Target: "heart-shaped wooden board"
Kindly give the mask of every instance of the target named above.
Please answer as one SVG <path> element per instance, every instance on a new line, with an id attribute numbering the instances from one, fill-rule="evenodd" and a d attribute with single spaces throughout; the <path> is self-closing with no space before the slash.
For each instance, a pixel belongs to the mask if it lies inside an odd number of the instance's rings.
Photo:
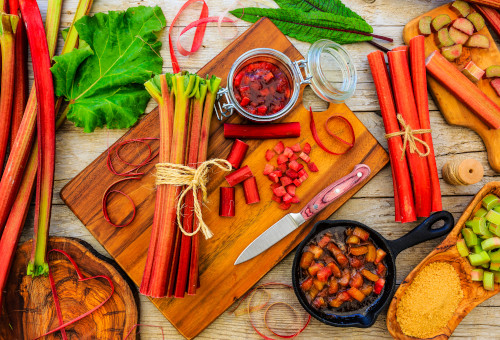
<path id="1" fill-rule="evenodd" d="M 387 315 L 387 326 L 390 333 L 395 339 L 417 339 L 417 338 L 406 336 L 402 331 L 396 317 L 398 304 L 405 292 L 421 269 L 433 262 L 446 262 L 452 265 L 459 275 L 461 286 L 464 296 L 446 327 L 442 329 L 439 333 L 429 338 L 434 340 L 441 339 L 448 339 L 461 321 L 473 308 L 489 298 L 497 294 L 500 290 L 500 284 L 495 284 L 495 289 L 492 291 L 488 291 L 483 288 L 482 282 L 476 282 L 471 280 L 470 272 L 473 268 L 470 264 L 467 258 L 460 256 L 456 247 L 456 243 L 463 227 L 466 221 L 470 219 L 481 206 L 481 201 L 486 195 L 492 193 L 500 196 L 500 182 L 490 182 L 481 189 L 468 206 L 455 226 L 443 242 L 434 249 L 418 266 L 414 268 L 401 284 L 395 294 L 391 302 Z"/>
<path id="2" fill-rule="evenodd" d="M 85 278 L 100 275 L 106 275 L 112 280 L 115 290 L 110 299 L 92 314 L 67 327 L 66 332 L 70 339 L 123 339 L 133 326 L 138 323 L 139 315 L 130 280 L 126 279 L 119 268 L 108 259 L 100 255 L 87 244 L 77 239 L 54 237 L 49 241 L 49 249 L 60 249 L 71 255 Z M 0 339 L 33 339 L 57 327 L 59 323 L 48 277 L 31 278 L 25 274 L 31 251 L 31 240 L 21 245 L 16 252 L 6 289 L 0 325 Z M 102 303 L 112 293 L 108 281 L 99 278 L 80 282 L 74 268 L 66 257 L 58 253 L 50 253 L 50 266 L 54 279 L 64 322 L 68 322 Z M 61 339 L 61 332 L 56 332 L 43 339 Z M 136 332 L 132 332 L 127 339 L 136 339 Z"/>
<path id="3" fill-rule="evenodd" d="M 428 76 L 428 85 L 435 101 L 447 122 L 452 125 L 456 125 L 469 128 L 479 134 L 483 141 L 486 147 L 488 155 L 488 160 L 492 169 L 500 173 L 500 152 L 498 152 L 500 145 L 500 129 L 494 130 L 489 128 L 474 114 L 452 94 L 434 79 Z M 463 69 L 467 63 L 471 60 L 481 68 L 484 69 L 492 65 L 500 65 L 500 53 L 487 27 L 485 27 L 477 33 L 487 36 L 490 41 L 490 49 L 468 48 L 464 46 L 462 56 L 453 63 L 460 69 Z M 409 45 L 409 40 L 419 34 L 418 25 L 420 19 L 425 16 L 430 16 L 433 18 L 441 14 L 448 14 L 453 21 L 459 16 L 450 8 L 448 3 L 427 13 L 423 14 L 412 20 L 406 25 L 403 31 L 403 37 L 405 44 Z M 483 79 L 476 84 L 483 92 L 497 104 L 500 105 L 500 98 L 495 92 L 489 83 L 490 79 Z M 425 52 L 426 56 L 438 49 L 435 38 L 436 34 L 434 33 L 425 38 Z"/>

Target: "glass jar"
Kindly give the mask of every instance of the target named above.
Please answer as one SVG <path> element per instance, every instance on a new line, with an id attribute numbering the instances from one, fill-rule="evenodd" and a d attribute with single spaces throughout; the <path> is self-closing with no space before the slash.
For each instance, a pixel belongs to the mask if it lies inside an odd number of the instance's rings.
<path id="1" fill-rule="evenodd" d="M 291 61 L 284 53 L 268 48 L 259 48 L 247 51 L 236 60 L 230 69 L 227 80 L 227 87 L 219 90 L 218 95 L 218 102 L 215 108 L 218 119 L 221 120 L 232 115 L 235 110 L 244 117 L 255 122 L 270 122 L 280 119 L 290 112 L 298 101 L 301 85 L 306 84 L 311 86 L 313 90 L 321 99 L 334 103 L 342 103 L 353 95 L 356 87 L 357 79 L 356 68 L 350 55 L 341 45 L 329 40 L 320 40 L 311 45 L 306 60 Z M 276 65 L 286 76 L 290 85 L 290 99 L 283 108 L 277 112 L 266 115 L 253 114 L 245 110 L 236 98 L 234 84 L 235 76 L 245 67 L 250 64 L 265 61 Z M 220 102 L 221 97 L 225 97 L 225 103 Z"/>

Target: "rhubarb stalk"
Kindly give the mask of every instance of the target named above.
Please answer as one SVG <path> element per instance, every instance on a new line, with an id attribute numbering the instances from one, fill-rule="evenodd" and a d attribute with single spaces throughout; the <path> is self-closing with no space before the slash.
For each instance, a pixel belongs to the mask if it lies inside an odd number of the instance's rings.
<path id="1" fill-rule="evenodd" d="M 300 123 L 296 122 L 292 122 L 288 123 L 279 123 L 262 125 L 254 124 L 256 125 L 248 124 L 230 124 L 228 123 L 224 124 L 224 137 L 227 139 L 235 138 L 244 139 L 267 139 L 290 138 L 300 137 Z"/>
<path id="2" fill-rule="evenodd" d="M 13 144 L 21 123 L 28 97 L 28 82 L 27 59 L 28 50 L 27 49 L 27 40 L 25 28 L 21 16 L 15 36 L 15 69 L 14 92 L 11 125 L 11 132 L 10 143 Z M 9 0 L 9 13 L 15 15 L 19 15 L 19 5 L 18 0 Z"/>
<path id="3" fill-rule="evenodd" d="M 407 55 L 405 51 L 392 51 L 387 53 L 388 57 L 397 110 L 412 130 L 420 130 L 420 125 L 412 87 Z M 422 217 L 429 217 L 431 209 L 431 191 L 429 169 L 427 165 L 427 160 L 416 153 L 409 152 L 410 148 L 408 144 L 407 149 L 407 157 L 412 177 L 415 197 L 415 204 L 417 216 Z M 421 152 L 425 152 L 421 145 L 417 145 Z"/>
<path id="4" fill-rule="evenodd" d="M 470 109 L 488 126 L 493 129 L 500 129 L 500 107 L 496 104 L 472 82 L 464 75 L 452 64 L 443 57 L 438 51 L 434 51 L 426 60 L 426 67 L 429 74 L 451 92 L 456 98 Z"/>
<path id="5" fill-rule="evenodd" d="M 48 273 L 48 265 L 46 261 L 46 252 L 52 200 L 55 159 L 55 130 L 54 93 L 51 69 L 51 60 L 42 20 L 38 6 L 35 0 L 20 0 L 20 8 L 26 26 L 29 45 L 32 52 L 32 57 L 38 106 L 38 113 L 37 118 L 39 147 L 38 154 L 38 174 L 35 211 L 35 231 L 31 257 L 27 273 L 35 276 Z"/>
<path id="6" fill-rule="evenodd" d="M 213 76 L 209 78 L 207 76 L 207 92 L 204 105 L 202 122 L 200 134 L 200 140 L 198 154 L 198 163 L 204 162 L 207 158 L 210 127 L 215 103 L 217 99 L 217 94 L 220 87 L 221 79 L 217 77 Z M 199 248 L 199 232 L 193 236 L 191 243 L 191 250 L 190 267 L 188 282 L 187 293 L 190 295 L 194 295 L 199 284 L 199 272 L 198 268 Z M 198 198 L 200 205 L 202 202 L 202 197 L 200 192 Z M 196 220 L 192 230 L 197 228 Z"/>
<path id="7" fill-rule="evenodd" d="M 200 143 L 203 112 L 204 103 L 208 88 L 206 80 L 198 77 L 200 84 L 195 87 L 195 91 L 192 108 L 192 115 L 188 154 L 187 165 L 196 169 L 198 165 L 199 142 Z M 181 235 L 181 243 L 177 273 L 177 277 L 174 296 L 178 298 L 183 297 L 187 290 L 188 274 L 189 271 L 192 236 Z M 186 194 L 185 203 L 183 225 L 184 229 L 188 232 L 193 232 L 194 228 L 194 199 L 193 192 L 191 191 Z"/>
<path id="8" fill-rule="evenodd" d="M 500 0 L 468 0 L 468 2 L 479 4 L 490 7 L 498 9 L 500 9 Z"/>
<path id="9" fill-rule="evenodd" d="M 6 156 L 7 148 L 9 139 L 13 100 L 15 75 L 15 34 L 19 19 L 18 15 L 11 15 L 2 13 L 0 16 L 0 33 L 1 55 L 2 64 L 1 75 L 0 113 L 0 169 L 3 168 L 4 161 Z"/>
<path id="10" fill-rule="evenodd" d="M 500 14 L 496 9 L 483 6 L 479 5 L 474 6 L 486 19 L 497 34 L 498 35 L 500 35 Z"/>
<path id="11" fill-rule="evenodd" d="M 400 208 L 396 207 L 396 217 L 401 216 L 401 222 L 409 222 L 417 220 L 415 211 L 412 187 L 406 157 L 402 153 L 402 148 L 403 144 L 400 136 L 396 136 L 388 139 L 389 152 L 391 163 L 391 168 L 393 175 L 393 181 L 395 197 L 395 202 Z M 390 134 L 399 131 L 399 127 L 396 114 L 391 86 L 383 52 L 377 51 L 368 55 L 368 59 L 374 82 L 380 106 L 386 134 Z"/>
<path id="12" fill-rule="evenodd" d="M 412 75 L 413 86 L 420 125 L 422 129 L 431 129 L 428 105 L 428 99 L 427 84 L 425 62 L 425 37 L 421 35 L 410 39 L 410 55 Z M 426 133 L 422 135 L 423 139 L 429 146 L 429 154 L 427 157 L 427 162 L 429 170 L 431 187 L 431 212 L 442 211 L 442 201 L 438 173 L 432 137 L 431 133 Z"/>

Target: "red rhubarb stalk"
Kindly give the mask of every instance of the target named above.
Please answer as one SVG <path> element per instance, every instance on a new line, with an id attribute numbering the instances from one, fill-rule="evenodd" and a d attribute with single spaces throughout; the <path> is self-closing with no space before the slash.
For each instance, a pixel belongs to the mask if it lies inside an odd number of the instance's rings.
<path id="1" fill-rule="evenodd" d="M 256 179 L 255 177 L 251 177 L 243 181 L 243 185 L 244 193 L 246 204 L 252 204 L 260 202 L 260 198 L 257 184 Z"/>
<path id="2" fill-rule="evenodd" d="M 253 174 L 251 170 L 248 165 L 245 166 L 237 170 L 226 176 L 225 177 L 225 178 L 227 182 L 230 186 L 234 186 L 253 176 Z"/>
<path id="3" fill-rule="evenodd" d="M 220 87 L 221 79 L 217 77 L 213 76 L 207 79 L 208 90 L 206 95 L 203 112 L 202 124 L 200 136 L 200 141 L 198 155 L 198 163 L 204 162 L 207 159 L 210 125 L 212 118 L 215 102 L 217 98 L 217 93 Z M 199 246 L 199 232 L 193 236 L 191 244 L 191 260 L 188 281 L 187 293 L 190 295 L 194 295 L 199 284 L 199 272 L 198 268 Z M 198 199 L 201 205 L 202 199 L 201 192 L 198 195 Z M 196 219 L 193 229 L 197 228 Z"/>
<path id="4" fill-rule="evenodd" d="M 28 50 L 27 49 L 27 39 L 24 24 L 21 17 L 17 28 L 15 40 L 15 72 L 16 76 L 14 82 L 14 98 L 12 111 L 10 144 L 13 145 L 13 144 L 21 123 L 28 97 L 28 82 L 27 59 Z M 9 13 L 15 15 L 19 15 L 19 5 L 18 0 L 9 0 Z"/>
<path id="5" fill-rule="evenodd" d="M 54 177 L 55 155 L 55 128 L 54 93 L 52 75 L 50 70 L 51 64 L 50 56 L 42 20 L 38 6 L 35 0 L 20 0 L 20 8 L 26 27 L 29 45 L 32 53 L 32 57 L 38 106 L 38 113 L 37 117 L 39 146 L 38 159 L 39 163 L 36 195 L 34 244 L 30 261 L 28 265 L 28 274 L 36 276 L 48 273 L 48 265 L 46 261 L 47 243 L 50 221 Z"/>
<path id="6" fill-rule="evenodd" d="M 236 139 L 233 144 L 227 159 L 231 164 L 233 168 L 234 169 L 238 169 L 241 165 L 248 149 L 249 145 L 242 141 L 238 139 Z"/>
<path id="7" fill-rule="evenodd" d="M 199 83 L 195 87 L 195 94 L 193 99 L 191 129 L 190 134 L 187 165 L 194 168 L 198 167 L 198 156 L 201 133 L 203 111 L 204 103 L 208 88 L 206 80 L 198 77 Z M 182 233 L 179 261 L 177 272 L 177 280 L 175 286 L 175 291 L 174 296 L 178 298 L 183 297 L 187 289 L 188 275 L 190 263 L 190 256 L 192 245 L 192 236 L 187 236 Z M 189 233 L 193 232 L 194 220 L 194 196 L 192 190 L 186 194 L 184 212 L 183 225 L 184 229 Z"/>
<path id="8" fill-rule="evenodd" d="M 0 116 L 0 169 L 2 169 L 5 160 L 9 138 L 13 102 L 15 79 L 15 34 L 17 29 L 19 18 L 17 15 L 11 15 L 2 13 L 0 16 L 0 34 L 1 56 L 2 65 L 1 74 Z"/>
<path id="9" fill-rule="evenodd" d="M 500 0 L 469 0 L 468 2 L 474 3 L 490 7 L 498 9 L 500 9 Z"/>
<path id="10" fill-rule="evenodd" d="M 243 124 L 230 124 L 228 123 L 224 124 L 224 137 L 227 139 L 237 138 L 246 139 L 266 139 L 291 138 L 300 137 L 300 123 L 296 122 L 289 123 L 281 123 L 261 125 Z"/>
<path id="11" fill-rule="evenodd" d="M 409 222 L 417 220 L 415 211 L 412 187 L 406 157 L 402 155 L 402 140 L 400 136 L 396 136 L 388 139 L 389 152 L 391 163 L 391 168 L 393 175 L 393 182 L 395 194 L 395 204 L 399 202 L 399 210 L 401 217 L 401 222 Z M 369 54 L 368 59 L 377 93 L 383 119 L 386 134 L 394 133 L 400 130 L 396 115 L 392 91 L 384 56 L 383 52 L 377 51 Z"/>
<path id="12" fill-rule="evenodd" d="M 235 188 L 233 187 L 220 187 L 220 197 L 219 212 L 219 216 L 224 217 L 234 217 L 235 215 Z"/>
<path id="13" fill-rule="evenodd" d="M 390 70 L 394 91 L 397 110 L 402 116 L 406 123 L 414 130 L 420 129 L 420 125 L 412 87 L 408 62 L 407 53 L 403 51 L 390 51 L 388 55 Z M 407 146 L 407 156 L 412 177 L 415 197 L 415 204 L 417 216 L 422 217 L 426 217 L 430 215 L 431 207 L 431 190 L 429 170 L 426 159 L 420 156 L 416 153 L 409 153 L 409 146 Z M 421 152 L 426 152 L 421 145 L 417 145 Z M 421 138 L 421 135 L 416 136 Z"/>
<path id="14" fill-rule="evenodd" d="M 496 129 L 500 128 L 500 107 L 496 104 L 472 82 L 464 75 L 452 64 L 441 55 L 439 51 L 435 51 L 426 59 L 426 67 L 431 76 L 439 82 L 445 87 L 461 102 L 474 112 L 485 124 L 491 128 Z"/>
<path id="15" fill-rule="evenodd" d="M 427 84 L 425 62 L 425 37 L 421 35 L 410 39 L 410 55 L 412 75 L 413 87 L 420 125 L 422 129 L 431 129 L 428 105 L 428 99 Z M 442 201 L 438 174 L 432 137 L 431 133 L 422 134 L 423 139 L 429 146 L 429 154 L 427 158 L 431 184 L 431 212 L 442 211 Z"/>

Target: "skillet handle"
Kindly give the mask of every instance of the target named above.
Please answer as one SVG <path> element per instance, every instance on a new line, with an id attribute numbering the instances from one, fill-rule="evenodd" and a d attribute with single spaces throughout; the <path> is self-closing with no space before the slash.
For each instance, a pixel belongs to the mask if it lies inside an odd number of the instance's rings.
<path id="1" fill-rule="evenodd" d="M 447 211 L 441 211 L 433 214 L 407 234 L 398 239 L 387 242 L 395 257 L 402 251 L 413 246 L 421 243 L 430 240 L 443 236 L 450 232 L 454 226 L 454 219 L 451 213 Z M 441 227 L 436 229 L 432 229 L 433 225 L 439 221 L 444 221 L 444 225 Z"/>

